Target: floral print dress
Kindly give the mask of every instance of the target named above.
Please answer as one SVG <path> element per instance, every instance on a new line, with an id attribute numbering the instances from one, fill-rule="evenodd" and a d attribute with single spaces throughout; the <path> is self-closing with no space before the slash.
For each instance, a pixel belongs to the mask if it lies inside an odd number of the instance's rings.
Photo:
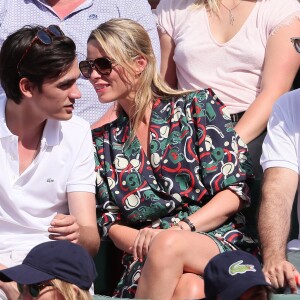
<path id="1" fill-rule="evenodd" d="M 209 201 L 218 192 L 225 189 L 230 189 L 248 204 L 250 203 L 246 181 L 252 173 L 246 146 L 235 132 L 229 115 L 225 106 L 210 89 L 206 89 L 175 97 L 170 97 L 164 100 L 158 99 L 154 102 L 150 123 L 150 161 L 144 152 L 137 138 L 130 139 L 130 126 L 128 117 L 124 112 L 113 122 L 93 130 L 93 138 L 95 146 L 95 152 L 97 179 L 96 191 L 98 224 L 102 238 L 107 237 L 110 226 L 117 221 L 121 221 L 131 227 L 138 229 L 148 226 L 154 228 L 166 229 L 198 210 Z M 221 226 L 210 232 L 202 233 L 209 235 L 217 244 L 221 252 L 239 248 L 251 252 L 257 251 L 257 245 L 248 233 L 243 215 L 239 212 Z M 138 279 L 144 262 L 134 261 L 132 256 L 125 253 L 123 259 L 125 270 L 115 292 L 115 296 L 133 298 L 135 293 Z M 226 205 L 226 197 L 223 204 Z"/>

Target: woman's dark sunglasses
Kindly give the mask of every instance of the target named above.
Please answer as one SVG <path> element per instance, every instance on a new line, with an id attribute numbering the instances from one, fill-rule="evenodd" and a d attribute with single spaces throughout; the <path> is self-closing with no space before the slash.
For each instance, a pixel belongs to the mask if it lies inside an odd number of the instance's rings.
<path id="1" fill-rule="evenodd" d="M 24 293 L 25 287 L 26 287 L 28 291 L 31 296 L 31 297 L 36 298 L 39 296 L 41 290 L 48 286 L 53 286 L 53 284 L 49 282 L 49 283 L 34 284 L 30 285 L 17 284 L 18 289 L 21 295 Z"/>
<path id="2" fill-rule="evenodd" d="M 52 36 L 60 37 L 64 36 L 64 34 L 62 30 L 56 25 L 51 25 L 46 28 L 40 29 L 37 33 L 35 37 L 33 39 L 30 44 L 24 52 L 22 56 L 17 65 L 17 69 L 20 74 L 20 65 L 35 42 L 37 41 L 45 45 L 50 45 L 52 42 Z"/>
<path id="3" fill-rule="evenodd" d="M 79 64 L 79 68 L 83 76 L 88 79 L 90 78 L 94 67 L 99 74 L 109 76 L 112 71 L 112 62 L 109 58 L 105 57 L 101 57 L 94 60 L 85 60 L 80 62 Z"/>
<path id="4" fill-rule="evenodd" d="M 291 39 L 292 44 L 293 42 L 294 47 L 299 54 L 300 52 L 300 37 L 294 37 L 292 38 Z"/>

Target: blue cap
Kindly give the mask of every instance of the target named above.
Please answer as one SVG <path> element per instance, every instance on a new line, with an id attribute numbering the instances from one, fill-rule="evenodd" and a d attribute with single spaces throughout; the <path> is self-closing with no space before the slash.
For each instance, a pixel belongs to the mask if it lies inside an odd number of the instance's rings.
<path id="1" fill-rule="evenodd" d="M 0 271 L 0 280 L 5 282 L 14 281 L 21 284 L 35 284 L 54 279 L 58 279 L 75 285 L 84 290 L 88 290 L 97 276 L 95 265 L 93 259 L 85 249 L 79 245 L 63 240 L 65 241 L 51 241 L 39 244 L 33 248 L 27 255 L 21 265 L 19 265 L 9 268 Z"/>
<path id="2" fill-rule="evenodd" d="M 270 284 L 266 281 L 262 271 L 260 263 L 255 256 L 240 250 L 233 251 L 230 251 L 219 254 L 212 258 L 204 269 L 204 281 L 205 295 L 208 299 L 217 297 L 221 300 L 232 300 L 237 299 L 245 292 L 252 287 L 257 286 L 270 286 Z"/>

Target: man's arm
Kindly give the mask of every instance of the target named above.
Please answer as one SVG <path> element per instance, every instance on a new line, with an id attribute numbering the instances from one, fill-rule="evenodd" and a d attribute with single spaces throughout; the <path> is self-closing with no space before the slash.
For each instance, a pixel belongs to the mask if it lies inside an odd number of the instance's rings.
<path id="1" fill-rule="evenodd" d="M 291 214 L 294 199 L 298 183 L 298 175 L 295 171 L 285 168 L 274 167 L 267 169 L 264 173 L 264 179 L 262 189 L 262 197 L 259 212 L 258 227 L 263 259 L 263 271 L 267 280 L 276 288 L 283 287 L 288 284 L 294 294 L 297 290 L 295 276 L 300 276 L 295 267 L 287 261 L 286 252 L 287 240 L 290 232 Z"/>
<path id="2" fill-rule="evenodd" d="M 86 248 L 90 253 L 91 255 L 95 255 L 98 251 L 100 244 L 100 239 L 97 226 L 96 217 L 96 209 L 95 196 L 93 193 L 85 192 L 70 192 L 68 195 L 68 200 L 70 215 L 66 215 L 58 214 L 53 220 L 49 229 L 51 239 L 56 240 L 65 239 L 79 244 Z"/>

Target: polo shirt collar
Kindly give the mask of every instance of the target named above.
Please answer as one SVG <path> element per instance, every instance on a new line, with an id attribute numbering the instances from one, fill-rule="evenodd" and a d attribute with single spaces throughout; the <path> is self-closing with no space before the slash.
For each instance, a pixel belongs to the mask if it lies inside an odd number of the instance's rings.
<path id="1" fill-rule="evenodd" d="M 48 119 L 45 126 L 43 134 L 43 138 L 48 146 L 53 146 L 58 145 L 61 139 L 61 134 L 62 136 L 61 129 L 61 121 L 54 120 L 50 119 Z"/>
<path id="2" fill-rule="evenodd" d="M 94 0 L 87 0 L 85 1 L 75 9 L 72 13 L 73 13 L 79 10 L 84 9 L 92 5 Z M 54 12 L 54 11 L 51 6 L 47 3 L 47 0 L 33 0 L 33 2 L 38 2 L 44 6 L 46 6 L 46 7 Z"/>

